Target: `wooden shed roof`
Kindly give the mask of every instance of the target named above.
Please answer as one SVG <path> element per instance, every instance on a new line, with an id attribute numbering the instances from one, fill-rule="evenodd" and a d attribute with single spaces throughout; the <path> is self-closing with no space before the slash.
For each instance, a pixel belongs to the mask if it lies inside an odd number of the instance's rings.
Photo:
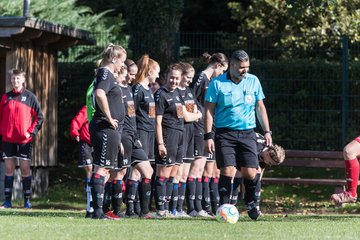
<path id="1" fill-rule="evenodd" d="M 97 42 L 91 38 L 88 31 L 72 28 L 64 25 L 51 23 L 43 20 L 33 18 L 21 17 L 0 17 L 0 47 L 11 47 L 14 41 L 21 42 L 33 41 L 37 44 L 41 45 L 45 44 L 50 45 L 56 49 L 61 50 L 76 45 L 93 45 Z"/>

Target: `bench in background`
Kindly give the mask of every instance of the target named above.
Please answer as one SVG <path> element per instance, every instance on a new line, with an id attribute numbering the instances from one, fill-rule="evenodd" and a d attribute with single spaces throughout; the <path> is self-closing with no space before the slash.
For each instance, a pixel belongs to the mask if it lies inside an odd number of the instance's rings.
<path id="1" fill-rule="evenodd" d="M 284 162 L 279 166 L 284 167 L 322 168 L 340 168 L 344 169 L 345 165 L 343 157 L 343 153 L 339 151 L 318 151 L 296 150 L 286 150 L 286 157 Z M 322 178 L 322 179 L 314 177 L 315 178 L 303 178 L 299 177 L 293 178 L 270 177 L 262 177 L 262 184 L 298 184 L 321 185 L 329 185 L 344 186 L 346 185 L 345 174 L 345 169 L 343 179 L 326 179 Z M 266 176 L 266 170 L 264 175 Z"/>

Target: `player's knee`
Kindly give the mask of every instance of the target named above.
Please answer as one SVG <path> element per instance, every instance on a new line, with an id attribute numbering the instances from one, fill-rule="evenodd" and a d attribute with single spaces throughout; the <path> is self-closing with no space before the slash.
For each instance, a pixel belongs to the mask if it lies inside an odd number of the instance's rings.
<path id="1" fill-rule="evenodd" d="M 353 146 L 352 148 L 349 144 L 345 146 L 343 150 L 343 155 L 345 160 L 350 159 L 355 159 L 353 158 L 357 157 L 358 153 L 357 155 L 356 150 L 355 152 Z"/>

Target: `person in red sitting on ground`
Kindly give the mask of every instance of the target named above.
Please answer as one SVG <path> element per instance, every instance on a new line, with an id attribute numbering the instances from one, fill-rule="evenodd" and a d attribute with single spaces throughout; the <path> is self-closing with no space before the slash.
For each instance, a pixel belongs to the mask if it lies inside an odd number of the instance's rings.
<path id="1" fill-rule="evenodd" d="M 344 192 L 332 194 L 330 199 L 337 204 L 346 203 L 352 203 L 356 202 L 357 198 L 357 190 L 359 175 L 359 165 L 358 156 L 360 156 L 360 136 L 359 136 L 346 145 L 343 151 L 343 154 L 345 162 L 346 189 Z"/>

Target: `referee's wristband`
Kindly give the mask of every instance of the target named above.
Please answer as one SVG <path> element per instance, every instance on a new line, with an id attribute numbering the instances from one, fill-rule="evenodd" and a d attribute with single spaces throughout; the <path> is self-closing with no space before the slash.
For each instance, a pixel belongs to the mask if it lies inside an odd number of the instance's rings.
<path id="1" fill-rule="evenodd" d="M 208 132 L 210 133 L 205 133 L 204 136 L 204 140 L 214 139 L 214 133 L 212 132 Z"/>

